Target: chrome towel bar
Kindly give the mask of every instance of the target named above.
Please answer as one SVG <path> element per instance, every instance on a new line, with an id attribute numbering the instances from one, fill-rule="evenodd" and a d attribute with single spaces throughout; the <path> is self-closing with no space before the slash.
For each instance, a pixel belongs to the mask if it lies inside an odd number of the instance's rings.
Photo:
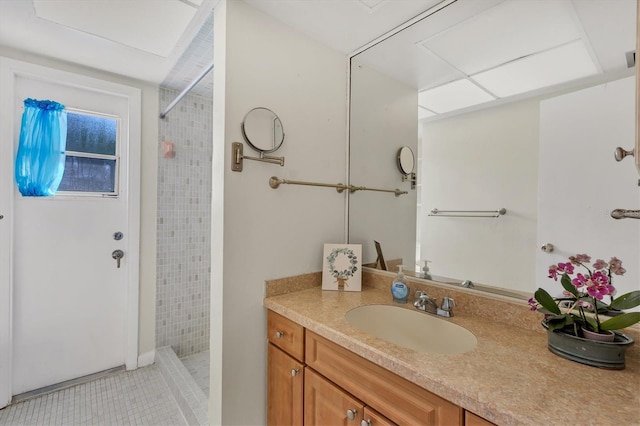
<path id="1" fill-rule="evenodd" d="M 640 210 L 630 210 L 620 209 L 616 209 L 611 212 L 611 216 L 615 219 L 623 219 L 627 218 L 640 219 Z"/>
<path id="2" fill-rule="evenodd" d="M 497 218 L 503 215 L 507 212 L 505 208 L 501 208 L 497 210 L 492 211 L 486 210 L 440 210 L 434 207 L 428 215 L 428 216 L 451 217 L 488 217 Z"/>
<path id="3" fill-rule="evenodd" d="M 386 189 L 370 188 L 362 186 L 346 185 L 341 183 L 335 184 L 289 180 L 283 179 L 273 176 L 269 180 L 269 184 L 271 188 L 276 189 L 282 184 L 286 184 L 310 186 L 327 187 L 336 188 L 337 193 L 342 193 L 345 189 L 353 193 L 357 191 L 368 191 L 387 192 L 394 193 L 396 197 L 404 194 L 408 194 L 408 191 L 402 191 L 399 189 L 390 190 Z"/>

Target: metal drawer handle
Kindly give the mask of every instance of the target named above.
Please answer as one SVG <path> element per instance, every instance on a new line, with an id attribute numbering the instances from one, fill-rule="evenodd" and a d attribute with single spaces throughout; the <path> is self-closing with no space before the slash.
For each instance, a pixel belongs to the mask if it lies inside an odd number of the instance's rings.
<path id="1" fill-rule="evenodd" d="M 292 377 L 296 377 L 300 371 L 299 369 L 291 369 L 291 375 Z"/>
<path id="2" fill-rule="evenodd" d="M 353 420 L 356 418 L 357 414 L 357 410 L 355 409 L 348 409 L 346 413 L 347 415 L 348 420 Z"/>
<path id="3" fill-rule="evenodd" d="M 285 334 L 285 332 L 281 331 L 276 331 L 275 336 L 277 339 L 281 339 Z"/>

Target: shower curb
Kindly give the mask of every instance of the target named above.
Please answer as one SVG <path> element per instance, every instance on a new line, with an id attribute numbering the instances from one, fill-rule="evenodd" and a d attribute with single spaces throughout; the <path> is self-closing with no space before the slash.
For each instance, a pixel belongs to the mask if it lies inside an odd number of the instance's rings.
<path id="1" fill-rule="evenodd" d="M 162 376 L 172 393 L 188 424 L 191 425 L 209 425 L 208 412 L 208 399 L 170 346 L 167 346 L 156 349 L 156 361 Z"/>

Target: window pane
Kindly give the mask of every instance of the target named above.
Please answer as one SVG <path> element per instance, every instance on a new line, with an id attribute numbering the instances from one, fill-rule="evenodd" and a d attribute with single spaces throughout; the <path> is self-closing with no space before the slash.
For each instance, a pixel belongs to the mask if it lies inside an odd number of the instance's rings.
<path id="1" fill-rule="evenodd" d="M 70 151 L 85 152 L 109 155 L 115 155 L 116 149 L 117 119 L 72 113 L 68 113 L 67 118 L 67 135 L 66 150 Z"/>
<path id="2" fill-rule="evenodd" d="M 116 160 L 101 159 L 67 156 L 65 163 L 65 171 L 60 185 L 57 191 L 71 191 L 90 192 L 111 193 L 115 193 L 115 182 Z"/>

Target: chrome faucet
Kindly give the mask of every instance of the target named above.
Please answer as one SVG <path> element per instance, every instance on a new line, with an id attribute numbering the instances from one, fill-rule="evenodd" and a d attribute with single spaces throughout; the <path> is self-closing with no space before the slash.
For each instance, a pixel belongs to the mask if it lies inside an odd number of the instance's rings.
<path id="1" fill-rule="evenodd" d="M 435 299 L 430 298 L 426 292 L 420 291 L 415 291 L 415 297 L 414 306 L 418 309 L 429 313 L 436 314 L 438 309 Z"/>
<path id="2" fill-rule="evenodd" d="M 455 305 L 454 299 L 448 297 L 444 297 L 442 303 L 441 307 L 438 307 L 435 299 L 431 298 L 426 292 L 420 291 L 416 291 L 415 296 L 414 307 L 425 312 L 445 317 L 453 317 L 453 312 L 452 310 Z"/>
<path id="3" fill-rule="evenodd" d="M 453 314 L 452 310 L 455 305 L 455 300 L 449 297 L 444 297 L 441 306 L 442 307 L 437 310 L 437 315 L 443 316 L 446 317 L 451 317 L 454 315 Z"/>
<path id="4" fill-rule="evenodd" d="M 464 280 L 461 284 L 462 287 L 469 288 L 474 288 L 475 286 L 472 281 L 468 280 Z"/>

